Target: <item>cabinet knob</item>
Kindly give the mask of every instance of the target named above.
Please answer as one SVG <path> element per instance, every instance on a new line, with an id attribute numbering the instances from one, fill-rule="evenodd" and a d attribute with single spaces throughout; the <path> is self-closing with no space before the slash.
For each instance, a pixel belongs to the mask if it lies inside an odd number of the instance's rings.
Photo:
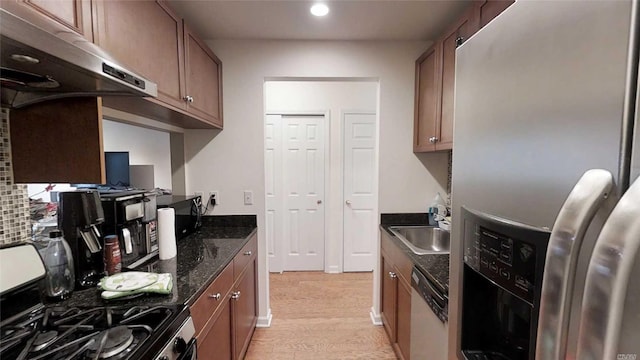
<path id="1" fill-rule="evenodd" d="M 390 278 L 394 279 L 398 277 L 397 276 L 396 273 L 393 272 L 389 272 L 388 274 Z"/>
<path id="2" fill-rule="evenodd" d="M 456 46 L 457 47 L 463 44 L 464 40 L 464 37 L 458 36 L 460 37 L 456 38 L 455 42 Z"/>
<path id="3" fill-rule="evenodd" d="M 345 203 L 347 205 L 351 205 L 352 204 L 350 200 L 346 200 Z"/>
<path id="4" fill-rule="evenodd" d="M 189 96 L 189 101 L 188 99 L 189 103 L 193 103 L 194 102 L 194 98 L 191 96 Z"/>
<path id="5" fill-rule="evenodd" d="M 429 140 L 430 143 L 434 144 L 438 141 L 438 137 L 437 137 L 433 136 L 435 137 L 430 137 Z"/>
<path id="6" fill-rule="evenodd" d="M 235 291 L 237 292 L 233 292 L 231 296 L 231 299 L 238 300 L 241 294 L 241 292 L 239 291 Z"/>
<path id="7" fill-rule="evenodd" d="M 194 99 L 192 96 L 187 96 L 189 95 L 183 97 L 184 102 L 185 101 L 191 103 L 193 103 Z"/>
<path id="8" fill-rule="evenodd" d="M 246 256 L 248 256 L 252 255 L 252 251 L 248 251 L 244 252 L 245 257 Z"/>
<path id="9" fill-rule="evenodd" d="M 212 299 L 219 300 L 221 298 L 221 294 L 219 293 L 215 293 L 217 294 L 209 294 L 208 297 Z"/>

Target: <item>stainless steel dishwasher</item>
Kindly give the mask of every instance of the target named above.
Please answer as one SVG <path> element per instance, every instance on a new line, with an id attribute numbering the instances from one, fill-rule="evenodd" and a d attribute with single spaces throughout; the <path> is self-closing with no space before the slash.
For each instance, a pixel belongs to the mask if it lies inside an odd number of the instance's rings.
<path id="1" fill-rule="evenodd" d="M 448 298 L 433 285 L 425 276 L 421 271 L 414 267 L 412 272 L 411 281 L 412 288 L 411 305 L 410 358 L 413 360 L 447 360 L 447 355 L 448 340 L 447 329 Z"/>

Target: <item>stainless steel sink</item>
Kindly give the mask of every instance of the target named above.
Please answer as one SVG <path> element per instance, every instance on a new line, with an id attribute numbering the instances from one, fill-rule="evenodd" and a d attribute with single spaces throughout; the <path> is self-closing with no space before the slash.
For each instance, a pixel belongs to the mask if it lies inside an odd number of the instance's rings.
<path id="1" fill-rule="evenodd" d="M 416 254 L 420 255 L 431 254 L 448 254 L 450 251 L 450 235 L 449 231 L 441 229 L 437 227 L 427 226 L 392 226 L 388 229 L 399 238 L 411 250 Z"/>

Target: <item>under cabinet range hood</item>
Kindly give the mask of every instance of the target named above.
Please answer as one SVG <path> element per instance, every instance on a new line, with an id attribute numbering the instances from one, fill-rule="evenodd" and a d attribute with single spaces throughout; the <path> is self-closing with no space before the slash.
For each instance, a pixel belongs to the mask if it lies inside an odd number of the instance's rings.
<path id="1" fill-rule="evenodd" d="M 54 35 L 0 8 L 0 55 L 1 59 L 0 78 L 0 98 L 3 106 L 19 108 L 44 101 L 67 97 L 126 96 L 157 97 L 157 85 L 150 81 L 118 65 L 100 48 L 78 35 L 67 32 Z"/>

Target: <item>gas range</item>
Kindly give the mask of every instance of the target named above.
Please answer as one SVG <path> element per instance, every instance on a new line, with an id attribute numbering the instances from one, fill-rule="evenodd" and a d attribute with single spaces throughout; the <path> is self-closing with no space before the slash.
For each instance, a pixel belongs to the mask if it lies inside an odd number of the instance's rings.
<path id="1" fill-rule="evenodd" d="M 44 359 L 51 360 L 66 359 L 73 360 L 96 359 L 119 360 L 142 359 L 154 359 L 164 345 L 163 338 L 169 338 L 188 318 L 188 312 L 182 306 L 164 306 L 102 307 L 81 309 L 56 306 L 51 306 L 37 310 L 16 318 L 0 328 L 0 359 L 39 360 Z"/>
<path id="2" fill-rule="evenodd" d="M 33 277 L 10 290 L 2 289 L 0 309 L 0 359 L 33 360 L 157 360 L 196 359 L 195 329 L 187 307 L 183 305 L 152 305 L 138 306 L 124 305 L 85 307 L 72 307 L 56 305 L 45 306 L 40 300 L 37 281 L 40 276 Z M 26 248 L 32 261 L 39 257 L 36 250 L 29 244 L 32 249 Z M 4 260 L 3 253 L 5 249 L 0 249 L 0 259 Z M 0 270 L 5 270 L 1 260 Z M 33 274 L 38 272 L 24 271 Z"/>

